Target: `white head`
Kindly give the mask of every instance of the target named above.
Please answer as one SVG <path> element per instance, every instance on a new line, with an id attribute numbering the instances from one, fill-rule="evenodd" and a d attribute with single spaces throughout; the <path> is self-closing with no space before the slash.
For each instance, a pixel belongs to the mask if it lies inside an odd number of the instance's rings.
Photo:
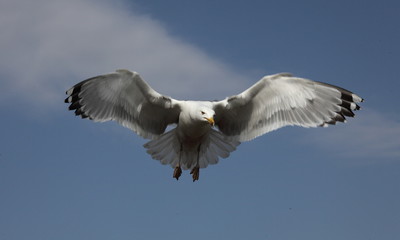
<path id="1" fill-rule="evenodd" d="M 182 105 L 182 111 L 180 115 L 179 124 L 184 125 L 191 125 L 193 124 L 199 126 L 198 124 L 205 125 L 203 126 L 209 125 L 213 126 L 214 124 L 214 117 L 215 113 L 213 109 L 210 107 L 204 104 L 200 104 L 199 102 L 193 101 L 185 101 Z"/>
<path id="2" fill-rule="evenodd" d="M 215 113 L 213 109 L 204 106 L 200 106 L 202 107 L 199 107 L 196 114 L 198 115 L 199 119 L 200 119 L 205 122 L 207 122 L 212 126 L 214 126 L 215 123 L 214 120 Z"/>

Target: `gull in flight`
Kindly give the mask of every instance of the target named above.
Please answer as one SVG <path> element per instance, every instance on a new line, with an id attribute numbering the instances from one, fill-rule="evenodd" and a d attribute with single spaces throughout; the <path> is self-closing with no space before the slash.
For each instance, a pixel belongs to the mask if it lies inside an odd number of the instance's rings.
<path id="1" fill-rule="evenodd" d="M 130 129 L 142 137 L 150 140 L 144 146 L 153 159 L 159 160 L 163 164 L 168 164 L 174 169 L 173 176 L 178 180 L 184 170 L 190 169 L 193 181 L 199 180 L 199 168 L 204 168 L 211 164 L 216 164 L 220 158 L 227 158 L 232 151 L 243 141 L 248 141 L 269 132 L 288 125 L 306 127 L 326 126 L 338 122 L 345 122 L 346 117 L 354 117 L 353 111 L 361 109 L 357 104 L 364 100 L 352 92 L 336 86 L 293 76 L 287 73 L 283 73 L 265 76 L 252 86 L 243 92 L 220 101 L 194 101 L 178 100 L 162 95 L 151 88 L 141 77 L 138 73 L 120 69 L 113 73 L 98 76 L 82 81 L 68 90 L 65 102 L 70 104 L 69 110 L 75 110 L 76 115 L 98 122 L 113 120 Z M 175 123 L 176 127 L 166 132 L 167 126 Z"/>

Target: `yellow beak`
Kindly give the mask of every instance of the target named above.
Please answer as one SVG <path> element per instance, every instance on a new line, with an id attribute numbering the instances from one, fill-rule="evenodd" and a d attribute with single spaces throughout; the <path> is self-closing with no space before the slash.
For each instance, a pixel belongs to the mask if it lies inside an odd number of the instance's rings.
<path id="1" fill-rule="evenodd" d="M 215 123 L 213 118 L 212 117 L 210 118 L 206 118 L 205 116 L 205 118 L 209 123 L 210 125 L 214 126 Z"/>

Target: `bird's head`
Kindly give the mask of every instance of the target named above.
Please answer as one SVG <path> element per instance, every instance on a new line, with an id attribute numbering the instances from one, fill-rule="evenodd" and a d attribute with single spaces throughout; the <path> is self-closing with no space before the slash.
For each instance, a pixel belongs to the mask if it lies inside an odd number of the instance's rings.
<path id="1" fill-rule="evenodd" d="M 205 122 L 206 122 L 212 126 L 214 126 L 215 123 L 214 120 L 215 113 L 213 109 L 205 107 L 200 107 L 196 113 L 196 118 Z"/>

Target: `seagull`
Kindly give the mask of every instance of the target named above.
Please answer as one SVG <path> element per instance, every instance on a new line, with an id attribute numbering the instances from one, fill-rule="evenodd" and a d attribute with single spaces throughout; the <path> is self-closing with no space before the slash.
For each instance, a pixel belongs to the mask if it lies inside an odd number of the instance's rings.
<path id="1" fill-rule="evenodd" d="M 241 142 L 248 141 L 267 133 L 285 126 L 315 127 L 333 125 L 337 122 L 345 122 L 347 117 L 354 117 L 353 111 L 361 109 L 358 104 L 364 99 L 345 89 L 329 84 L 296 77 L 288 73 L 283 73 L 268 75 L 264 77 L 242 93 L 217 101 L 197 101 L 177 100 L 159 93 L 152 89 L 141 77 L 138 73 L 123 69 L 111 73 L 90 78 L 75 85 L 66 92 L 68 96 L 64 101 L 69 104 L 69 110 L 75 110 L 75 115 L 98 122 L 103 122 L 113 120 L 130 129 L 140 136 L 150 140 L 144 146 L 153 159 L 158 160 L 164 165 L 168 164 L 174 169 L 173 178 L 179 179 L 182 173 L 182 168 L 190 171 L 193 181 L 199 180 L 200 168 L 205 168 L 210 164 L 217 164 L 220 158 L 227 158 Z M 166 131 L 168 125 L 176 126 Z"/>

